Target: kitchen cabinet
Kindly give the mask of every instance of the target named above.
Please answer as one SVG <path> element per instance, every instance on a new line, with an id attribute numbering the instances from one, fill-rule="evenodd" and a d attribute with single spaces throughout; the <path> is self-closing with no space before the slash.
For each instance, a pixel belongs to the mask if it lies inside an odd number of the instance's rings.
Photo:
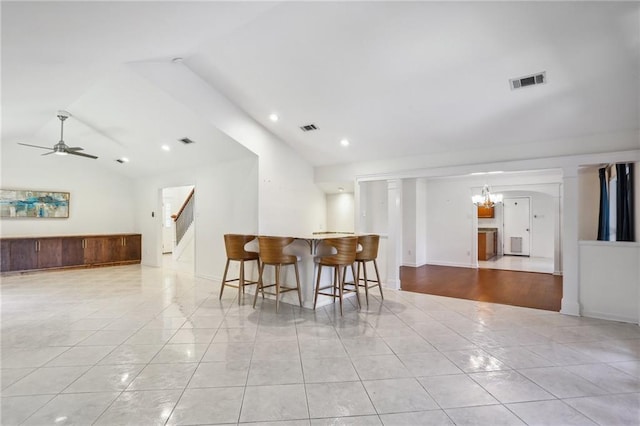
<path id="1" fill-rule="evenodd" d="M 493 228 L 478 229 L 478 260 L 488 260 L 497 255 L 497 229 Z"/>
<path id="2" fill-rule="evenodd" d="M 494 207 L 477 206 L 477 217 L 480 218 L 495 218 Z"/>
<path id="3" fill-rule="evenodd" d="M 105 235 L 29 238 L 8 238 L 0 240 L 1 244 L 1 257 L 0 267 L 2 272 L 37 270 L 68 267 L 83 267 L 140 263 L 141 259 L 141 234 L 116 234 L 114 235 Z"/>

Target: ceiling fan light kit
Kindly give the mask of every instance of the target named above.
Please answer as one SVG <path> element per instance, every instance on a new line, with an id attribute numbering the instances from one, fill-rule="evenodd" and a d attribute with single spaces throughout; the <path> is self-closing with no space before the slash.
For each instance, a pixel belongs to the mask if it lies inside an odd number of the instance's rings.
<path id="1" fill-rule="evenodd" d="M 81 147 L 70 147 L 65 144 L 63 136 L 64 126 L 64 121 L 71 115 L 65 111 L 58 111 L 57 116 L 61 123 L 60 141 L 53 146 L 53 148 L 21 143 L 17 143 L 20 145 L 42 149 L 49 150 L 50 152 L 41 155 L 47 155 L 54 154 L 63 156 L 69 154 L 93 159 L 97 159 L 98 157 L 93 155 L 80 152 L 84 149 Z"/>

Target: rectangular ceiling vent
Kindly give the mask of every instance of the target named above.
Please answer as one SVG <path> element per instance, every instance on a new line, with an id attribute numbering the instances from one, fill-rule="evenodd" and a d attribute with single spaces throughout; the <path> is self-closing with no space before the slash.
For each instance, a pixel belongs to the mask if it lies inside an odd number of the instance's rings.
<path id="1" fill-rule="evenodd" d="M 310 131 L 317 130 L 317 126 L 314 124 L 309 124 L 300 127 L 302 131 L 306 132 Z"/>
<path id="2" fill-rule="evenodd" d="M 186 145 L 195 143 L 194 141 L 186 137 L 183 138 L 178 140 L 181 142 Z"/>
<path id="3" fill-rule="evenodd" d="M 523 88 L 529 86 L 543 84 L 547 82 L 546 76 L 546 72 L 547 71 L 527 76 L 513 79 L 510 79 L 510 86 L 512 90 Z"/>

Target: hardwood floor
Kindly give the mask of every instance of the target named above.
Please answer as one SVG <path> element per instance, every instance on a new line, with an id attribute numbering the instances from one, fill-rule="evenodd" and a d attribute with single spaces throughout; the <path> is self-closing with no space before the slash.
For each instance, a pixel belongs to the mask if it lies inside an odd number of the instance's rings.
<path id="1" fill-rule="evenodd" d="M 401 290 L 414 292 L 496 303 L 555 311 L 559 311 L 561 306 L 562 290 L 562 277 L 549 274 L 501 270 L 467 268 L 427 265 L 416 268 L 403 266 L 400 270 Z"/>

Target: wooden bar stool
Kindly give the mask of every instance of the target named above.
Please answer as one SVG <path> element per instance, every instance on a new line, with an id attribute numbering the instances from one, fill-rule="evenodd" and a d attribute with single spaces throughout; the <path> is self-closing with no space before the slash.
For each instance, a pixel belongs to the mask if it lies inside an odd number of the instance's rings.
<path id="1" fill-rule="evenodd" d="M 284 253 L 284 248 L 296 240 L 292 237 L 268 237 L 258 236 L 261 265 L 258 286 L 254 298 L 253 307 L 255 308 L 257 298 L 258 290 L 262 290 L 264 298 L 264 288 L 271 287 L 275 287 L 275 293 L 268 293 L 276 296 L 276 313 L 279 309 L 280 294 L 290 291 L 297 291 L 300 306 L 302 306 L 300 283 L 298 267 L 297 263 L 298 259 L 295 255 L 289 255 Z M 286 287 L 281 284 L 281 266 L 293 265 L 295 271 L 296 287 Z M 264 285 L 264 271 L 265 265 L 271 265 L 275 267 L 275 283 Z"/>
<path id="2" fill-rule="evenodd" d="M 357 284 L 365 288 L 365 297 L 368 306 L 368 289 L 378 286 L 380 290 L 381 298 L 384 299 L 376 260 L 377 258 L 379 243 L 379 235 L 363 235 L 358 237 L 358 244 L 363 248 L 356 253 L 357 273 L 355 276 Z M 368 279 L 367 272 L 367 262 L 373 262 L 376 279 Z M 364 278 L 360 277 L 361 266 L 363 272 Z M 374 282 L 376 284 L 369 285 Z"/>
<path id="3" fill-rule="evenodd" d="M 354 284 L 354 289 L 345 289 L 345 280 L 347 267 L 351 267 L 352 275 L 355 277 L 354 263 L 356 259 L 356 250 L 358 237 L 352 236 L 353 237 L 330 238 L 322 240 L 324 243 L 336 249 L 337 253 L 330 255 L 322 256 L 318 258 L 318 270 L 314 300 L 314 310 L 316 306 L 319 294 L 334 297 L 334 304 L 337 297 L 340 303 L 340 313 L 343 314 L 343 292 L 355 292 L 359 307 L 360 305 L 358 286 Z M 322 267 L 333 267 L 333 274 L 332 285 L 320 288 Z M 321 290 L 331 289 L 331 293 L 321 291 Z"/>
<path id="4" fill-rule="evenodd" d="M 258 284 L 258 281 L 249 281 L 245 280 L 245 262 L 250 261 L 256 261 L 258 266 L 258 271 L 260 267 L 259 253 L 245 250 L 245 245 L 251 241 L 255 240 L 256 236 L 254 235 L 225 234 L 224 237 L 227 259 L 222 281 L 219 298 L 221 300 L 225 286 L 229 286 L 234 288 L 238 288 L 238 304 L 240 304 L 240 300 L 244 291 L 245 285 L 249 285 Z M 232 279 L 227 279 L 228 270 L 231 261 L 236 261 L 240 262 L 239 277 Z M 230 284 L 236 281 L 238 285 Z"/>

